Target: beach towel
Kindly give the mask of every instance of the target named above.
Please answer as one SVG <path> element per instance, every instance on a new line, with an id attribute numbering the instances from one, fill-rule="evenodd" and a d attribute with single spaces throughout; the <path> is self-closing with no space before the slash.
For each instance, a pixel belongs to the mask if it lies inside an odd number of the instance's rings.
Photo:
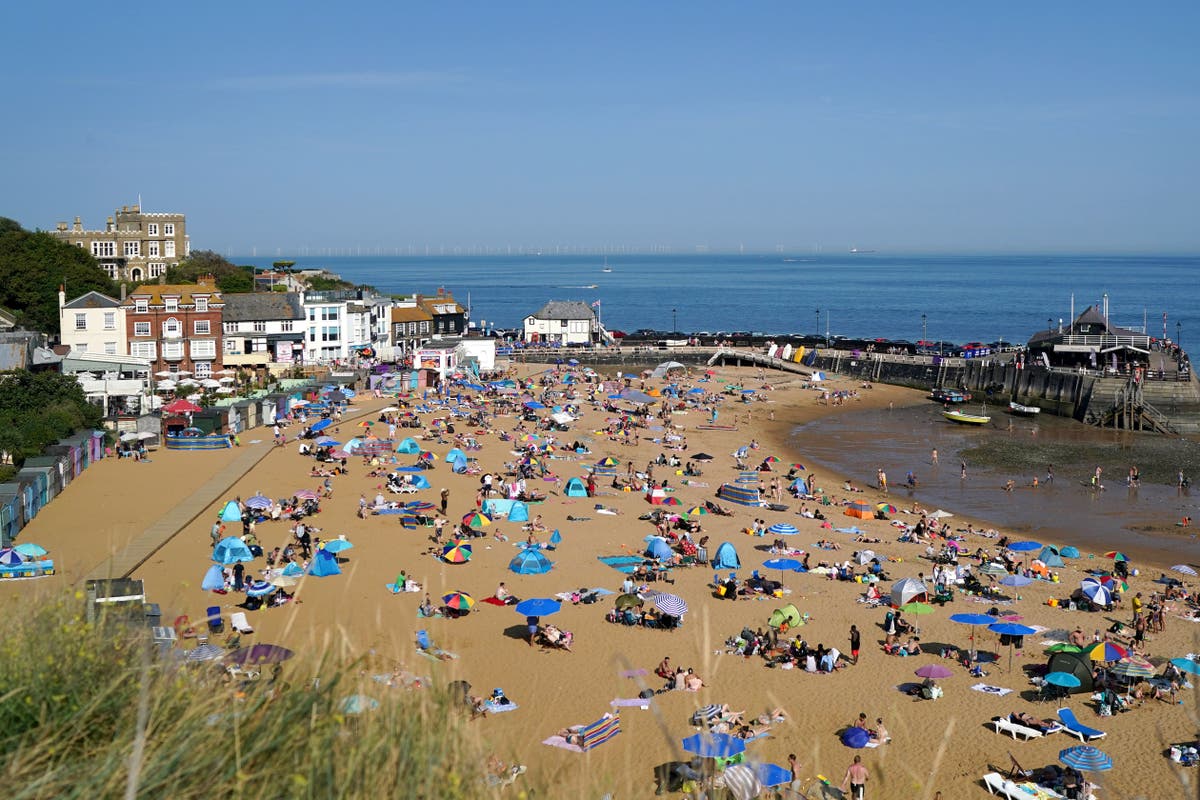
<path id="1" fill-rule="evenodd" d="M 610 701 L 610 705 L 614 707 L 637 707 L 646 710 L 650 708 L 650 698 L 621 698 Z"/>
<path id="2" fill-rule="evenodd" d="M 483 704 L 485 709 L 488 713 L 496 714 L 515 710 L 519 707 L 518 704 L 511 702 L 504 704 L 497 703 L 492 700 L 489 700 Z"/>
<path id="3" fill-rule="evenodd" d="M 979 683 L 970 687 L 974 690 L 1002 697 L 1014 691 L 1008 688 L 994 686 L 984 683 Z"/>
<path id="4" fill-rule="evenodd" d="M 568 743 L 564 737 L 555 735 L 543 740 L 543 744 L 574 752 L 578 752 L 582 753 L 583 749 L 577 745 Z"/>
<path id="5" fill-rule="evenodd" d="M 492 605 L 497 606 L 503 607 L 507 605 L 504 601 L 497 598 L 493 596 L 483 599 L 482 602 Z"/>

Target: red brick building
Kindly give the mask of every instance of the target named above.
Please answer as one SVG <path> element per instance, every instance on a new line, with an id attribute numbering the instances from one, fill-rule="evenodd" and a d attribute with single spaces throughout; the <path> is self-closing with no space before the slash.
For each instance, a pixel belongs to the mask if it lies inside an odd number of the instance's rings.
<path id="1" fill-rule="evenodd" d="M 173 285 L 158 284 L 138 286 L 123 301 L 130 355 L 151 359 L 152 371 L 191 372 L 198 381 L 207 378 L 223 368 L 221 344 L 224 302 L 212 278 L 204 278 L 195 284 Z"/>

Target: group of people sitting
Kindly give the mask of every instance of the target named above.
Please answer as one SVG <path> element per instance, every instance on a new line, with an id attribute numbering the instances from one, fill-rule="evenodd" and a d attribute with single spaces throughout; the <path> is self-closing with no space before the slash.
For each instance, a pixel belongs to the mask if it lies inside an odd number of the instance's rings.
<path id="1" fill-rule="evenodd" d="M 653 608 L 648 609 L 641 606 L 626 606 L 622 608 L 615 608 L 606 615 L 607 621 L 618 624 L 666 630 L 672 630 L 681 626 L 682 620 L 678 617 L 663 613 Z"/>
<path id="2" fill-rule="evenodd" d="M 655 675 L 666 681 L 662 691 L 683 690 L 697 692 L 706 685 L 691 667 L 687 668 L 680 667 L 672 668 L 669 657 L 664 657 L 655 670 Z"/>

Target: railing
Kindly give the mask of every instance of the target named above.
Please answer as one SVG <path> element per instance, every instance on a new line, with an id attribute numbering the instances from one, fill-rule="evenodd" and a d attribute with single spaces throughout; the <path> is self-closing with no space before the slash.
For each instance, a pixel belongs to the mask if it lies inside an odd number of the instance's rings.
<path id="1" fill-rule="evenodd" d="M 1134 347 L 1145 350 L 1150 349 L 1150 337 L 1145 335 L 1125 336 L 1119 336 L 1107 334 L 1095 335 L 1068 334 L 1062 337 L 1060 344 L 1076 346 L 1094 347 L 1098 349 L 1106 349 L 1112 347 Z"/>

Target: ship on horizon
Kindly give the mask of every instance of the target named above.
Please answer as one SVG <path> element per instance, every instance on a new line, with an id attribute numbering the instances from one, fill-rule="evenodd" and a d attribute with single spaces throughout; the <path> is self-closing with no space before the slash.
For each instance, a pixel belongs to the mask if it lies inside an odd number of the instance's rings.
<path id="1" fill-rule="evenodd" d="M 873 249 L 863 249 L 855 247 L 852 247 L 849 252 L 852 254 L 872 254 L 878 252 Z"/>

